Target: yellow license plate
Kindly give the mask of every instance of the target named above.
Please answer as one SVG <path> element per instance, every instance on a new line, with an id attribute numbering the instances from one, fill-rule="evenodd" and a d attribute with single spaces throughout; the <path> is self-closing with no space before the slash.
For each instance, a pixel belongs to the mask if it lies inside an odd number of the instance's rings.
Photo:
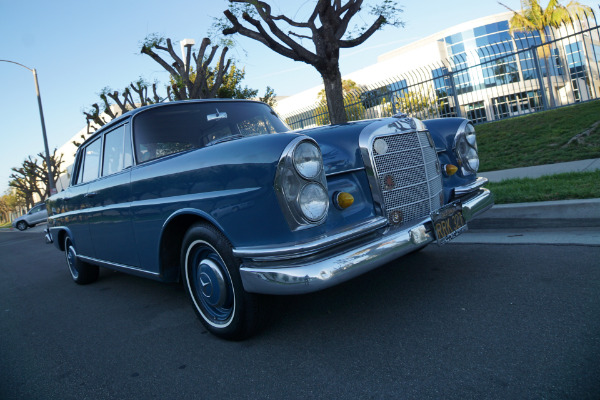
<path id="1" fill-rule="evenodd" d="M 447 243 L 468 229 L 462 213 L 462 204 L 459 202 L 455 202 L 447 205 L 431 213 L 434 234 L 438 244 L 442 245 Z"/>

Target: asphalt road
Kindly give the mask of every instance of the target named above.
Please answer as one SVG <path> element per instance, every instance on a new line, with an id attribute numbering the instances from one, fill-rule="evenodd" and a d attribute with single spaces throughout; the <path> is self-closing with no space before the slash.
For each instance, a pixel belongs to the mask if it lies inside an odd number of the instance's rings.
<path id="1" fill-rule="evenodd" d="M 0 399 L 220 399 L 241 398 L 465 399 L 600 399 L 600 245 L 498 244 L 453 243 L 443 247 L 432 246 L 336 288 L 306 296 L 271 298 L 272 320 L 258 336 L 243 342 L 226 342 L 207 334 L 195 316 L 180 285 L 161 283 L 103 270 L 98 282 L 84 287 L 72 283 L 60 251 L 43 243 L 41 232 L 0 232 Z"/>

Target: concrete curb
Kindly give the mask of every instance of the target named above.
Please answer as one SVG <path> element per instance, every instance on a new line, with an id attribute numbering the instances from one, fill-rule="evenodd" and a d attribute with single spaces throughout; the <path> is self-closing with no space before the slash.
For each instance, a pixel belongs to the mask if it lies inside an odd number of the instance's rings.
<path id="1" fill-rule="evenodd" d="M 584 199 L 580 200 L 570 200 L 496 205 L 491 209 L 485 212 L 469 222 L 469 229 L 515 229 L 538 228 L 595 227 L 600 227 L 600 199 Z"/>

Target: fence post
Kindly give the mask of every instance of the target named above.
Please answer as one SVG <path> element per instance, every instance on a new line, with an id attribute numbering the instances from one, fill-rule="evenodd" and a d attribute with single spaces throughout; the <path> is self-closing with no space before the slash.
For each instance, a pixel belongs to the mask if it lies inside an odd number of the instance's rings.
<path id="1" fill-rule="evenodd" d="M 543 110 L 549 110 L 548 103 L 543 82 L 543 77 L 537 53 L 537 46 L 535 46 L 530 48 L 532 53 L 536 70 L 536 75 L 540 89 L 540 93 L 542 98 Z M 551 71 L 545 71 L 549 74 Z"/>
<path id="2" fill-rule="evenodd" d="M 455 106 L 455 108 L 457 117 L 462 117 L 461 107 L 460 106 L 459 102 L 456 88 L 454 80 L 454 72 L 449 69 L 448 68 L 449 81 L 450 79 Z"/>

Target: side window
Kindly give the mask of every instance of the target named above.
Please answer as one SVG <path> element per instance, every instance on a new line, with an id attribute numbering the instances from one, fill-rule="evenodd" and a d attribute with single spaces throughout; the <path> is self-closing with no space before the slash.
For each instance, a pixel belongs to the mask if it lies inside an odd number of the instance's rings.
<path id="1" fill-rule="evenodd" d="M 131 162 L 126 166 L 125 136 L 125 126 L 120 126 L 106 134 L 104 142 L 103 165 L 102 176 L 109 175 L 120 171 L 126 167 L 131 166 Z M 129 150 L 129 159 L 131 159 L 131 150 Z"/>
<path id="2" fill-rule="evenodd" d="M 78 183 L 87 182 L 98 178 L 99 174 L 100 162 L 101 140 L 97 139 L 86 147 L 84 151 L 82 167 L 83 169 L 78 180 Z"/>

